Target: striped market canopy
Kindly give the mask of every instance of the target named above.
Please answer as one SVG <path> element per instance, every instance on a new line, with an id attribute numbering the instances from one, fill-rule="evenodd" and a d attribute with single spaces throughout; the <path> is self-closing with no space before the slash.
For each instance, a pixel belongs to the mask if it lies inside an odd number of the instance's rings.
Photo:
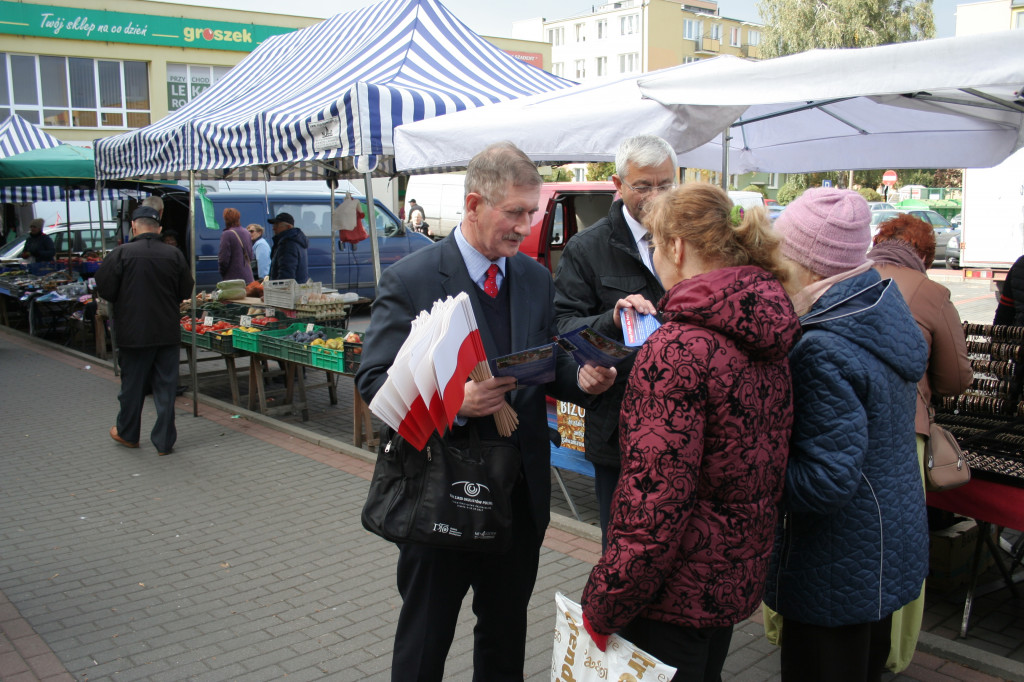
<path id="1" fill-rule="evenodd" d="M 217 83 L 188 104 L 148 127 L 95 141 L 97 178 L 108 179 L 142 176 L 169 179 L 185 177 L 191 169 L 199 179 L 318 179 L 333 175 L 351 177 L 371 170 L 378 175 L 392 174 L 393 129 L 400 124 L 567 87 L 574 84 L 513 58 L 473 32 L 436 0 L 382 0 L 374 5 L 335 16 L 307 28 L 269 38 Z"/>
<path id="2" fill-rule="evenodd" d="M 0 203 L 30 203 L 40 201 L 89 201 L 97 198 L 97 190 L 88 188 L 67 188 L 59 186 L 14 186 L 6 187 L 0 186 Z M 102 197 L 108 199 L 118 199 L 122 195 L 118 189 L 106 188 L 102 192 Z"/>
<path id="3" fill-rule="evenodd" d="M 43 131 L 30 122 L 15 114 L 0 122 L 0 158 L 5 158 L 30 150 L 56 147 L 63 143 L 60 140 Z"/>

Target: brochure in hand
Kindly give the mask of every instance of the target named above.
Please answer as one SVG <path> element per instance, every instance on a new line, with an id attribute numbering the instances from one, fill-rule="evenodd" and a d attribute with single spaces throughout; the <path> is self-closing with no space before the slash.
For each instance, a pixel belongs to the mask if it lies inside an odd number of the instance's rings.
<path id="1" fill-rule="evenodd" d="M 556 343 L 552 343 L 521 351 L 490 360 L 492 375 L 501 377 L 511 376 L 516 378 L 519 386 L 540 385 L 554 381 L 556 364 Z"/>
<path id="2" fill-rule="evenodd" d="M 634 347 L 642 345 L 653 332 L 660 327 L 660 323 L 654 315 L 646 314 L 638 314 L 634 308 L 621 308 L 620 313 L 624 339 L 626 346 Z"/>
<path id="3" fill-rule="evenodd" d="M 579 365 L 590 365 L 604 367 L 613 367 L 626 358 L 633 354 L 636 350 L 604 336 L 588 326 L 583 326 L 556 337 L 557 343 L 567 352 L 571 354 Z"/>
<path id="4" fill-rule="evenodd" d="M 556 344 L 572 355 L 579 365 L 587 364 L 604 367 L 611 367 L 633 354 L 636 350 L 606 337 L 587 326 L 584 326 L 556 337 L 555 342 L 489 360 L 490 367 L 494 376 L 514 376 L 520 386 L 539 385 L 555 380 L 556 355 L 555 348 Z"/>

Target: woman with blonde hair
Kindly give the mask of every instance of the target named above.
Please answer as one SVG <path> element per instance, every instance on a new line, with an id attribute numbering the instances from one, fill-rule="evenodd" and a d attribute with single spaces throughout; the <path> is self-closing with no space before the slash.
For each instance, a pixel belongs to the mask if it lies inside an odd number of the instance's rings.
<path id="1" fill-rule="evenodd" d="M 719 680 L 734 626 L 757 610 L 763 592 L 788 452 L 792 418 L 791 380 L 787 354 L 800 336 L 799 323 L 780 280 L 785 275 L 777 259 L 778 243 L 764 209 L 744 211 L 715 186 L 695 182 L 666 192 L 649 207 L 643 223 L 653 234 L 655 268 L 667 292 L 658 305 L 662 324 L 638 351 L 619 415 L 623 470 L 613 497 L 607 549 L 592 572 L 582 597 L 586 626 L 599 645 L 615 632 L 679 670 L 675 680 Z"/>

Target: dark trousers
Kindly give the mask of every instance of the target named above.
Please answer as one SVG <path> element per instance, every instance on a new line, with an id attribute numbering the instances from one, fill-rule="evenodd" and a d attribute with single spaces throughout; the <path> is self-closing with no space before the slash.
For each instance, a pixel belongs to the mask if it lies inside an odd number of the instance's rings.
<path id="1" fill-rule="evenodd" d="M 626 626 L 621 633 L 624 638 L 661 661 L 676 668 L 677 672 L 671 682 L 720 682 L 723 665 L 729 650 L 733 627 L 690 628 L 648 619 L 639 618 Z"/>
<path id="2" fill-rule="evenodd" d="M 607 531 L 610 520 L 612 499 L 620 473 L 620 467 L 597 464 L 594 464 L 595 473 L 594 484 L 599 516 L 599 520 L 602 536 L 602 552 L 607 546 Z"/>
<path id="3" fill-rule="evenodd" d="M 831 627 L 804 624 L 784 617 L 782 636 L 781 664 L 782 680 L 786 682 L 816 682 L 822 680 L 833 682 L 876 682 L 880 680 L 889 653 L 892 619 L 891 615 L 877 622 Z"/>
<path id="4" fill-rule="evenodd" d="M 511 547 L 505 552 L 493 554 L 447 550 L 415 545 L 401 545 L 397 573 L 398 588 L 403 600 L 396 633 L 392 667 L 393 682 L 440 681 L 443 677 L 445 661 L 452 642 L 462 601 L 471 586 L 473 590 L 472 608 L 477 620 L 474 630 L 474 680 L 480 682 L 523 682 L 528 603 L 536 580 L 541 540 L 530 513 L 525 483 L 520 482 L 513 494 L 514 531 Z"/>
<path id="5" fill-rule="evenodd" d="M 118 397 L 120 408 L 116 423 L 118 434 L 129 442 L 140 442 L 141 414 L 146 393 L 152 392 L 157 418 L 151 433 L 151 441 L 159 453 L 169 453 L 177 439 L 174 416 L 174 404 L 178 379 L 180 349 L 177 345 L 142 348 L 118 348 L 118 355 L 121 377 L 121 387 Z"/>

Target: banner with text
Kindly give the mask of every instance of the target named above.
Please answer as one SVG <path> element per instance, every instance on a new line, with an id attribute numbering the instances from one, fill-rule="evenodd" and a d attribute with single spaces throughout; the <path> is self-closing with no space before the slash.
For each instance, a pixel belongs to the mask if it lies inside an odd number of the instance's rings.
<path id="1" fill-rule="evenodd" d="M 0 33 L 41 37 L 112 42 L 251 52 L 263 41 L 272 36 L 296 30 L 292 28 L 133 13 L 33 4 L 0 0 Z"/>

